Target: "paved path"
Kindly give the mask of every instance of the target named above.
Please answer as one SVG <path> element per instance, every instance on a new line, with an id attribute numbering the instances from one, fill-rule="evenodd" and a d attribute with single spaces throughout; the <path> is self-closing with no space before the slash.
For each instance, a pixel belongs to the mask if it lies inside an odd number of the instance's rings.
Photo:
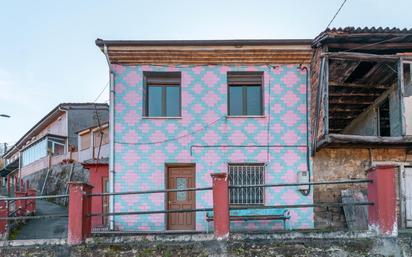
<path id="1" fill-rule="evenodd" d="M 22 226 L 18 234 L 17 235 L 16 239 L 39 239 L 62 238 L 67 238 L 67 217 L 58 217 L 54 218 L 37 219 L 29 220 L 26 224 Z M 46 215 L 59 213 L 67 213 L 67 209 L 53 203 L 43 200 L 37 200 L 37 211 L 36 215 Z"/>

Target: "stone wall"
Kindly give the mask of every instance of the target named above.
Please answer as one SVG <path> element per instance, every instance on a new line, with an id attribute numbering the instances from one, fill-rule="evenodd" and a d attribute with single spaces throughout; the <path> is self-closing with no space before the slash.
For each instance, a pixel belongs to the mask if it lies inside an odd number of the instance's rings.
<path id="1" fill-rule="evenodd" d="M 71 181 L 76 181 L 87 182 L 89 174 L 87 170 L 83 168 L 82 164 L 77 163 L 73 164 L 64 164 L 54 165 L 51 170 L 47 179 L 47 182 L 44 189 L 43 195 L 52 195 L 67 194 L 67 183 L 69 180 L 70 172 L 72 168 L 72 165 L 74 165 L 72 174 Z M 25 181 L 29 180 L 30 187 L 34 188 L 38 191 L 38 195 L 40 195 L 45 180 L 47 175 L 48 169 L 44 169 L 23 178 Z M 67 199 L 63 198 L 58 199 L 54 199 L 53 201 L 61 205 L 66 206 L 67 204 Z"/>
<path id="2" fill-rule="evenodd" d="M 173 236 L 182 239 L 176 239 L 168 241 L 137 240 L 124 242 L 92 242 L 72 247 L 66 245 L 32 246 L 4 247 L 0 248 L 0 257 L 34 256 L 67 257 L 88 257 L 99 256 L 122 257 L 137 256 L 141 257 L 168 256 L 274 256 L 282 257 L 288 256 L 347 257 L 345 256 L 358 257 L 364 256 L 377 257 L 389 256 L 404 257 L 412 256 L 411 245 L 411 238 L 408 236 L 396 238 L 322 238 L 321 234 L 319 238 L 285 239 L 278 239 L 252 236 L 247 238 L 244 237 L 227 241 L 203 240 L 183 240 L 185 236 Z"/>
<path id="3" fill-rule="evenodd" d="M 360 149 L 348 148 L 346 149 L 323 149 L 317 152 L 313 160 L 313 177 L 314 181 L 322 181 L 350 179 L 363 179 L 367 178 L 366 171 L 370 166 L 372 162 L 388 161 L 401 162 L 405 162 L 407 157 L 404 149 Z M 314 202 L 341 202 L 341 190 L 352 188 L 366 191 L 368 185 L 364 184 L 352 184 L 348 185 L 326 185 L 314 187 Z M 346 223 L 342 208 L 315 208 L 315 228 L 346 227 Z M 398 195 L 400 190 L 397 189 Z M 398 209 L 398 215 L 400 213 Z"/>

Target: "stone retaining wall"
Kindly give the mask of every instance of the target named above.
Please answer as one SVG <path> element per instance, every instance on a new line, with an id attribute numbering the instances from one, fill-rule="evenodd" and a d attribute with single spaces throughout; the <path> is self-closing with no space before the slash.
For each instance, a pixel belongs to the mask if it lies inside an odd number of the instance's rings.
<path id="1" fill-rule="evenodd" d="M 318 234 L 314 237 L 296 237 L 292 236 L 240 235 L 234 236 L 228 241 L 216 241 L 209 236 L 160 236 L 133 237 L 128 238 L 122 237 L 113 239 L 101 238 L 92 239 L 81 245 L 72 247 L 54 242 L 56 244 L 27 246 L 28 245 L 0 247 L 0 257 L 35 256 L 67 257 L 120 256 L 146 256 L 150 257 L 159 256 L 263 256 L 321 256 L 351 257 L 372 256 L 392 256 L 401 257 L 412 256 L 411 245 L 412 238 L 408 235 L 397 238 L 381 238 L 364 236 L 356 237 L 345 236 L 331 237 L 327 235 Z M 160 240 L 161 237 L 166 240 Z"/>

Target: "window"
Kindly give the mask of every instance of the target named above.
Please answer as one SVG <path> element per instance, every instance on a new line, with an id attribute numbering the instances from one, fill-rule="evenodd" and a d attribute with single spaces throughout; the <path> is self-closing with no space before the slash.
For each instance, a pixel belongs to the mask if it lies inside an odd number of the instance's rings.
<path id="1" fill-rule="evenodd" d="M 88 132 L 87 133 L 80 135 L 80 139 L 81 145 L 80 144 L 81 150 L 85 150 L 89 148 L 91 144 L 91 134 L 92 133 Z"/>
<path id="2" fill-rule="evenodd" d="M 379 132 L 378 136 L 387 137 L 391 136 L 390 135 L 390 119 L 389 104 L 389 100 L 387 97 L 379 107 L 378 110 L 378 134 Z"/>
<path id="3" fill-rule="evenodd" d="M 407 97 L 412 96 L 412 78 L 411 73 L 412 61 L 404 61 L 403 64 L 404 82 L 404 88 L 405 94 L 403 94 Z"/>
<path id="4" fill-rule="evenodd" d="M 104 129 L 94 131 L 93 134 L 94 138 L 93 141 L 94 147 L 99 147 L 101 140 L 101 145 L 104 145 L 109 143 L 109 133 L 108 128 L 102 128 Z"/>
<path id="5" fill-rule="evenodd" d="M 29 146 L 22 151 L 22 165 L 25 166 L 42 158 L 47 156 L 49 153 L 53 155 L 60 155 L 65 153 L 65 145 L 66 139 L 62 138 L 52 137 L 45 137 Z"/>
<path id="6" fill-rule="evenodd" d="M 263 115 L 263 94 L 262 90 L 263 80 L 263 72 L 228 72 L 228 114 L 231 116 L 244 116 Z"/>
<path id="7" fill-rule="evenodd" d="M 49 137 L 48 140 L 48 151 L 53 155 L 61 155 L 65 153 L 65 139 Z"/>
<path id="8" fill-rule="evenodd" d="M 229 186 L 244 185 L 264 185 L 264 174 L 265 168 L 264 164 L 230 164 L 228 169 L 229 177 Z M 229 192 L 230 204 L 235 205 L 259 205 L 264 204 L 264 187 L 251 187 L 249 188 L 231 188 Z"/>
<path id="9" fill-rule="evenodd" d="M 43 139 L 35 143 L 22 151 L 22 165 L 24 166 L 44 157 L 47 156 L 47 142 L 46 138 Z"/>
<path id="10" fill-rule="evenodd" d="M 181 117 L 181 76 L 180 72 L 144 72 L 145 82 L 145 88 L 144 93 L 145 97 L 144 106 L 144 116 L 149 117 Z"/>

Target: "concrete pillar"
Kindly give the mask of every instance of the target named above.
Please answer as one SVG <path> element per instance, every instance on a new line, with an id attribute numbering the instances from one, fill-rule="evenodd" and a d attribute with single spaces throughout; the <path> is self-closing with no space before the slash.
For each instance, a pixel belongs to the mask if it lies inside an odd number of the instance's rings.
<path id="1" fill-rule="evenodd" d="M 228 177 L 227 173 L 215 173 L 211 174 L 213 182 L 213 206 L 214 216 L 213 214 L 214 220 L 214 234 L 217 239 L 223 239 L 228 238 L 230 229 L 229 210 L 229 200 Z"/>
<path id="2" fill-rule="evenodd" d="M 26 201 L 28 200 L 16 200 L 15 203 L 15 207 L 17 211 L 16 214 L 16 216 L 22 216 L 26 215 Z M 18 191 L 15 192 L 15 197 L 25 197 L 27 196 L 26 192 Z"/>
<path id="3" fill-rule="evenodd" d="M 91 197 L 85 195 L 91 193 L 93 187 L 87 183 L 77 182 L 68 182 L 69 188 L 68 225 L 68 239 L 67 241 L 69 245 L 74 245 L 83 243 L 87 237 L 91 236 L 91 217 L 86 216 L 91 213 Z"/>
<path id="4" fill-rule="evenodd" d="M 390 236 L 396 236 L 397 234 L 396 196 L 396 186 L 395 173 L 396 167 L 392 165 L 381 165 L 368 169 L 368 178 L 374 181 L 368 184 L 368 202 L 374 202 L 374 205 L 370 205 L 368 208 L 368 222 L 369 228 L 376 231 L 380 234 Z"/>
<path id="5" fill-rule="evenodd" d="M 6 240 L 8 236 L 8 220 L 0 219 L 0 239 L 2 240 Z M 0 199 L 0 217 L 3 218 L 7 218 L 8 216 L 8 206 L 7 201 L 3 200 Z"/>
<path id="6" fill-rule="evenodd" d="M 26 211 L 29 213 L 34 214 L 36 211 L 36 199 L 28 199 L 30 200 L 26 200 Z M 35 189 L 29 188 L 27 191 L 27 195 L 28 197 L 32 196 L 36 196 L 37 194 L 37 190 Z"/>

